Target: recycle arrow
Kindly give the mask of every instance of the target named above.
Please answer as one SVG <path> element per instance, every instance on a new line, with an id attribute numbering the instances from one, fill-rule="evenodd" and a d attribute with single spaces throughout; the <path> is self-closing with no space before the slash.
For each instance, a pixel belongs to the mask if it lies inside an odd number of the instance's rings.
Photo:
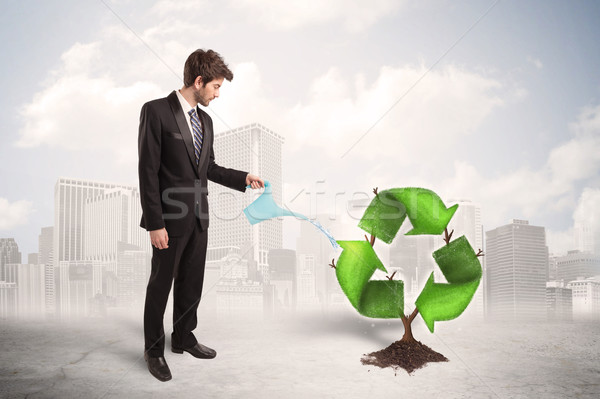
<path id="1" fill-rule="evenodd" d="M 433 271 L 415 303 L 422 317 L 430 331 L 434 332 L 434 321 L 450 320 L 456 318 L 466 309 L 479 285 L 482 275 L 482 269 L 476 254 L 464 235 L 433 253 L 434 258 L 448 283 L 435 283 Z"/>
<path id="2" fill-rule="evenodd" d="M 427 234 L 438 235 L 442 233 L 459 206 L 457 205 L 447 208 L 437 194 L 430 190 L 422 188 L 395 188 L 379 192 L 369 205 L 359 223 L 359 227 L 390 245 L 407 216 L 414 228 L 405 235 L 412 235 Z"/>
<path id="3" fill-rule="evenodd" d="M 375 270 L 379 269 L 387 273 L 387 271 L 377 256 L 369 242 L 363 241 L 336 241 L 343 249 L 336 266 L 336 276 L 342 289 L 355 309 L 363 316 L 374 318 L 399 318 L 403 315 L 404 301 L 404 283 L 399 280 L 379 280 L 369 281 Z"/>

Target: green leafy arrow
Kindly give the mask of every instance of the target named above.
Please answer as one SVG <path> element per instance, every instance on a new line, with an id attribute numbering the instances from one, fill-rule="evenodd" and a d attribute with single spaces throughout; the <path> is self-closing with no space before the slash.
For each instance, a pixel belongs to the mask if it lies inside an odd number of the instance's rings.
<path id="1" fill-rule="evenodd" d="M 369 281 L 376 269 L 387 272 L 385 268 L 369 243 L 365 241 L 337 241 L 343 249 L 336 266 L 336 275 L 340 286 L 355 309 L 363 316 L 374 318 L 399 318 L 403 316 L 404 300 L 403 282 L 398 280 L 379 280 Z"/>
<path id="2" fill-rule="evenodd" d="M 405 219 L 407 215 L 414 228 L 405 235 L 413 235 L 428 234 L 437 235 L 442 233 L 456 211 L 458 205 L 447 208 L 437 194 L 430 190 L 422 188 L 395 188 L 383 191 L 377 194 L 366 210 L 359 224 L 360 228 L 389 244 L 393 240 Z"/>
<path id="3" fill-rule="evenodd" d="M 435 283 L 432 272 L 424 288 L 415 303 L 430 332 L 434 332 L 434 321 L 450 320 L 456 318 L 466 309 L 478 287 L 482 274 L 481 266 L 475 253 L 464 235 L 433 253 L 434 258 L 448 283 Z"/>

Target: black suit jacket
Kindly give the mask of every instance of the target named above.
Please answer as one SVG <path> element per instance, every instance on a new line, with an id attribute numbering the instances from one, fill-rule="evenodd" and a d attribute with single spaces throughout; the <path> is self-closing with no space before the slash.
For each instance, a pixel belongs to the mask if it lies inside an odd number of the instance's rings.
<path id="1" fill-rule="evenodd" d="M 192 136 L 175 90 L 168 97 L 150 101 L 143 105 L 140 118 L 138 147 L 139 151 L 139 178 L 141 202 L 143 214 L 140 225 L 148 231 L 165 228 L 170 236 L 182 235 L 198 217 L 203 231 L 209 226 L 207 179 L 240 191 L 245 191 L 246 172 L 222 167 L 216 164 L 213 149 L 213 127 L 212 120 L 208 114 L 196 107 L 203 128 L 203 144 L 198 165 L 196 165 Z"/>

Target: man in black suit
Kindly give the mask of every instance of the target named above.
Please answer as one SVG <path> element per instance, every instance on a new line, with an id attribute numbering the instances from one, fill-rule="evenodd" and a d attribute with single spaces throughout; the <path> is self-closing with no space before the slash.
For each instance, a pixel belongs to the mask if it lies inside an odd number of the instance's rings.
<path id="1" fill-rule="evenodd" d="M 143 213 L 141 226 L 150 232 L 150 238 L 153 246 L 152 267 L 147 289 L 144 313 L 145 357 L 150 373 L 161 381 L 171 380 L 171 374 L 164 357 L 165 335 L 163 325 L 163 317 L 173 280 L 173 330 L 171 344 L 173 353 L 187 352 L 198 358 L 213 358 L 217 355 L 214 350 L 199 343 L 192 332 L 197 326 L 197 308 L 200 300 L 203 282 L 209 221 L 207 194 L 207 179 L 242 192 L 249 185 L 253 188 L 265 187 L 262 179 L 249 173 L 222 167 L 216 164 L 213 149 L 213 131 L 212 118 L 197 106 L 206 106 L 219 95 L 219 90 L 225 78 L 230 82 L 234 76 L 219 54 L 211 50 L 197 50 L 188 57 L 184 69 L 184 86 L 167 97 L 151 101 L 143 105 L 140 118 L 139 135 L 139 177 L 141 201 Z"/>

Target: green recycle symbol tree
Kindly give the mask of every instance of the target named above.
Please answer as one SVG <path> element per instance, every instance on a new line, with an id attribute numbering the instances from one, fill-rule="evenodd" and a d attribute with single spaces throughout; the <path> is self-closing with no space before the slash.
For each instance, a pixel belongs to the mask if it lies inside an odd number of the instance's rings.
<path id="1" fill-rule="evenodd" d="M 370 239 L 365 235 L 366 241 L 337 241 L 343 250 L 336 264 L 333 260 L 331 265 L 335 270 L 339 284 L 352 305 L 361 315 L 372 318 L 401 318 L 405 329 L 402 341 L 414 342 L 410 324 L 419 313 L 433 334 L 435 321 L 451 320 L 459 316 L 469 304 L 481 280 L 482 270 L 478 257 L 483 255 L 480 249 L 476 254 L 464 235 L 451 241 L 453 230 L 449 235 L 447 226 L 457 209 L 458 205 L 447 208 L 437 194 L 430 190 L 422 188 L 395 188 L 379 192 L 374 188 L 375 197 L 367 208 L 358 226 L 371 235 Z M 376 238 L 388 244 L 392 242 L 407 216 L 413 228 L 406 235 L 444 235 L 445 246 L 433 252 L 432 256 L 448 283 L 435 282 L 433 271 L 416 301 L 414 311 L 409 315 L 404 315 L 404 281 L 393 280 L 394 275 L 384 280 L 370 280 L 376 270 L 387 271 L 373 249 Z"/>

